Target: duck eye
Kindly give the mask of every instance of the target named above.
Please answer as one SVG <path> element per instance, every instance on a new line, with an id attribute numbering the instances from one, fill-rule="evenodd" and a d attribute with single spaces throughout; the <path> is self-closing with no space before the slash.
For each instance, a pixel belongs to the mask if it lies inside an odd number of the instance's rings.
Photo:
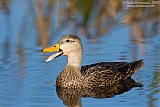
<path id="1" fill-rule="evenodd" d="M 66 42 L 70 42 L 70 40 L 66 40 Z"/>

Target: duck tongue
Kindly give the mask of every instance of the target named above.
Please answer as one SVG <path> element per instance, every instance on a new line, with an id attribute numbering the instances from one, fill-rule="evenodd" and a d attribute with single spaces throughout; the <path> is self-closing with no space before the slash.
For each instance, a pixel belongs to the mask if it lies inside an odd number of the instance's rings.
<path id="1" fill-rule="evenodd" d="M 46 61 L 47 62 L 48 62 L 56 58 L 57 57 L 61 56 L 63 53 L 63 51 L 61 51 L 57 53 L 50 56 Z"/>

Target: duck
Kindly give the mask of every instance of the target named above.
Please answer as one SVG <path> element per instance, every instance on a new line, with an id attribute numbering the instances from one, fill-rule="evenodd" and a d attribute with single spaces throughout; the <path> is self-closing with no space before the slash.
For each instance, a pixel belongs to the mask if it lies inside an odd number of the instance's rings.
<path id="1" fill-rule="evenodd" d="M 62 36 L 56 44 L 50 47 L 42 49 L 41 52 L 56 52 L 47 59 L 46 62 L 48 62 L 60 56 L 67 56 L 68 60 L 68 62 L 67 64 L 62 71 L 58 76 L 56 79 L 56 87 L 67 88 L 75 89 L 76 88 L 87 88 L 104 87 L 108 87 L 119 83 L 119 82 L 127 80 L 129 78 L 143 66 L 144 62 L 144 60 L 143 59 L 131 62 L 100 62 L 88 65 L 81 66 L 82 60 L 82 56 L 83 50 L 81 40 L 78 36 L 71 34 L 66 34 Z"/>

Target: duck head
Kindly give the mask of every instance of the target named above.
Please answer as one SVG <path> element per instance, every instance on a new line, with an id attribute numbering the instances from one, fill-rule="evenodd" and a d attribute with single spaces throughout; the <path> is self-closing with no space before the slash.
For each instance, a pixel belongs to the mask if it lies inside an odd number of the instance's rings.
<path id="1" fill-rule="evenodd" d="M 58 52 L 54 54 L 49 57 L 46 61 L 47 62 L 51 61 L 52 60 L 57 57 L 62 56 L 68 56 L 68 58 L 72 59 L 77 57 L 81 57 L 82 55 L 82 46 L 80 38 L 79 38 L 76 36 L 71 34 L 67 34 L 63 36 L 62 36 L 58 42 L 54 45 L 48 48 L 45 48 L 40 51 L 43 52 Z"/>

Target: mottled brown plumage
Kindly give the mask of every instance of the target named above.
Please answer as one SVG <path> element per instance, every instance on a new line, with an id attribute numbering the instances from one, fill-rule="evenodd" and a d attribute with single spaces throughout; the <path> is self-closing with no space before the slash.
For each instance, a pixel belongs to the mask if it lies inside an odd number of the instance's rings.
<path id="1" fill-rule="evenodd" d="M 81 98 L 83 97 L 87 98 L 85 97 L 100 98 L 109 98 L 114 96 L 117 95 L 123 94 L 123 93 L 128 91 L 135 87 L 141 87 L 144 85 L 139 83 L 138 83 L 133 80 L 134 79 L 129 78 L 124 81 L 122 81 L 117 84 L 111 85 L 113 86 L 101 87 L 96 87 L 89 89 L 91 88 L 86 88 L 80 89 L 82 88 L 76 88 L 72 89 L 60 87 L 56 87 L 56 90 L 58 97 L 64 102 L 62 103 L 68 107 L 82 107 Z"/>
<path id="2" fill-rule="evenodd" d="M 143 65 L 143 60 L 138 60 L 140 61 L 129 62 L 131 63 L 125 62 L 102 62 L 94 64 L 83 66 L 81 68 L 81 73 L 83 77 L 84 75 L 84 81 L 87 81 L 87 84 L 85 84 L 86 87 L 103 87 L 119 83 L 120 81 L 125 80 L 132 76 L 134 72 L 135 72 L 140 69 Z M 96 86 L 95 85 L 96 83 Z"/>
<path id="3" fill-rule="evenodd" d="M 82 54 L 82 46 L 80 38 L 77 37 L 77 36 L 69 34 L 66 34 L 60 39 L 58 43 L 50 48 L 43 49 L 42 52 L 51 52 L 52 50 L 55 51 L 59 51 L 59 52 L 51 56 L 46 60 L 47 62 L 55 58 L 56 57 L 63 55 L 68 57 L 68 63 L 64 69 L 59 75 L 57 78 L 56 82 L 56 86 L 58 87 L 73 88 L 88 88 L 101 87 L 105 87 L 113 85 L 126 80 L 131 77 L 133 73 L 139 70 L 143 65 L 143 60 L 140 60 L 132 62 L 102 62 L 94 64 L 83 66 L 81 68 Z M 59 50 L 57 50 L 53 49 L 55 48 Z"/>

